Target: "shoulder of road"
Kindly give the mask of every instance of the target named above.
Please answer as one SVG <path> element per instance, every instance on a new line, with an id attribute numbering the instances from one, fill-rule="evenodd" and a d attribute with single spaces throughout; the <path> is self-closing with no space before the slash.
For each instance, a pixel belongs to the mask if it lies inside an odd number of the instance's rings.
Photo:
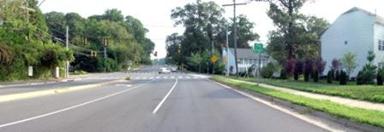
<path id="1" fill-rule="evenodd" d="M 289 108 L 294 108 L 299 107 L 298 111 L 304 114 L 308 114 L 318 116 L 332 120 L 345 125 L 365 131 L 382 131 L 384 128 L 384 113 L 383 104 L 378 103 L 374 103 L 363 101 L 338 97 L 317 94 L 294 90 L 282 87 L 278 87 L 265 84 L 248 81 L 222 77 L 223 76 L 214 76 L 212 79 L 216 81 L 233 87 L 238 90 L 250 93 L 253 95 L 264 97 L 267 100 L 283 105 Z M 304 109 L 300 108 L 304 106 Z"/>

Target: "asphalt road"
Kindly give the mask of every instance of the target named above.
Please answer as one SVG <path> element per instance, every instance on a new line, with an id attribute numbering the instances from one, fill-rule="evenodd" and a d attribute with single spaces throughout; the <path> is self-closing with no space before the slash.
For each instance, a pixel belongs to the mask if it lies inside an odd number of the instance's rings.
<path id="1" fill-rule="evenodd" d="M 0 132 L 7 132 L 114 132 L 225 132 L 285 132 L 289 131 L 296 132 L 316 132 L 325 130 L 294 117 L 243 96 L 231 90 L 225 88 L 209 80 L 205 76 L 183 73 L 157 74 L 157 67 L 144 67 L 141 71 L 134 73 L 126 73 L 132 76 L 132 81 L 123 81 L 98 88 L 30 99 L 3 103 L 0 103 Z"/>

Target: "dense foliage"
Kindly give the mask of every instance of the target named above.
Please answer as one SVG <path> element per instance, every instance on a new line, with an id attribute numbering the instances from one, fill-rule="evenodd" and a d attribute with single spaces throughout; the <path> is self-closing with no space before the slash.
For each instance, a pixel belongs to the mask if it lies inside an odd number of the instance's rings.
<path id="1" fill-rule="evenodd" d="M 167 45 L 167 62 L 173 64 L 185 67 L 192 71 L 201 72 L 220 73 L 224 71 L 222 59 L 219 59 L 216 63 L 212 63 L 210 59 L 213 56 L 221 58 L 221 51 L 226 42 L 226 31 L 229 31 L 229 47 L 233 47 L 233 31 L 232 33 L 233 26 L 232 21 L 228 22 L 223 16 L 224 10 L 221 6 L 212 1 L 208 2 L 203 2 L 198 0 L 194 3 L 190 3 L 172 10 L 171 17 L 175 22 L 175 25 L 184 27 L 185 29 L 183 34 L 178 34 L 176 33 L 169 35 L 166 41 Z M 259 39 L 259 35 L 253 32 L 254 24 L 248 20 L 246 16 L 240 15 L 237 20 L 238 37 L 237 40 L 239 48 L 249 48 L 248 42 Z"/>
<path id="2" fill-rule="evenodd" d="M 0 80 L 10 80 L 29 79 L 28 74 L 28 67 L 33 66 L 33 78 L 49 78 L 53 76 L 55 67 L 59 67 L 63 76 L 65 61 L 71 61 L 72 70 L 97 71 L 115 71 L 125 67 L 130 63 L 150 63 L 150 53 L 152 52 L 154 45 L 149 39 L 145 37 L 146 30 L 139 20 L 130 16 L 124 17 L 120 11 L 114 9 L 106 11 L 103 15 L 84 18 L 75 13 L 69 13 L 65 14 L 57 12 L 51 12 L 43 15 L 39 8 L 37 0 L 0 0 Z M 65 49 L 66 32 L 66 26 L 69 26 L 69 49 Z M 107 58 L 104 59 L 101 53 L 103 46 L 107 46 Z"/>
<path id="3" fill-rule="evenodd" d="M 95 15 L 85 19 L 76 13 L 69 13 L 65 14 L 57 12 L 52 12 L 45 14 L 45 17 L 50 31 L 53 35 L 56 41 L 65 40 L 65 25 L 69 26 L 69 36 L 70 48 L 74 50 L 76 60 L 72 62 L 73 70 L 83 70 L 88 72 L 105 71 L 115 71 L 127 68 L 130 64 L 147 63 L 145 64 L 151 63 L 150 56 L 154 48 L 154 43 L 145 36 L 147 30 L 139 20 L 131 16 L 124 17 L 120 11 L 116 9 L 106 10 L 103 15 Z M 108 54 L 104 55 L 104 46 Z"/>
<path id="4" fill-rule="evenodd" d="M 368 61 L 366 65 L 363 68 L 358 74 L 356 80 L 358 85 L 365 84 L 374 84 L 374 80 L 376 77 L 376 73 L 377 65 L 376 67 L 373 63 L 373 61 L 375 57 L 374 53 L 371 51 L 368 52 L 367 61 Z"/>
<path id="5" fill-rule="evenodd" d="M 264 67 L 262 68 L 260 73 L 263 78 L 271 78 L 272 77 L 275 70 L 276 69 L 273 63 L 269 63 Z"/>
<path id="6" fill-rule="evenodd" d="M 34 78 L 40 78 L 51 77 L 53 72 L 53 68 L 57 66 L 63 66 L 66 60 L 70 61 L 74 59 L 70 50 L 65 50 L 62 46 L 51 41 L 51 37 L 48 33 L 48 28 L 43 15 L 37 6 L 37 1 L 33 0 L 18 0 L 8 1 L 2 0 L 0 3 L 0 19 L 4 20 L 0 27 L 0 80 L 5 80 L 28 79 L 28 66 L 34 66 Z"/>
<path id="7" fill-rule="evenodd" d="M 319 18 L 312 16 L 307 16 L 299 12 L 300 9 L 307 0 L 270 0 L 270 7 L 267 13 L 277 28 L 276 30 L 270 32 L 269 37 L 269 42 L 267 48 L 268 53 L 282 65 L 290 65 L 293 63 L 289 60 L 295 59 L 300 60 L 311 59 L 315 59 L 320 57 L 320 38 L 321 34 L 325 31 L 329 24 L 325 19 Z M 286 69 L 288 73 L 291 72 L 287 69 Z"/>

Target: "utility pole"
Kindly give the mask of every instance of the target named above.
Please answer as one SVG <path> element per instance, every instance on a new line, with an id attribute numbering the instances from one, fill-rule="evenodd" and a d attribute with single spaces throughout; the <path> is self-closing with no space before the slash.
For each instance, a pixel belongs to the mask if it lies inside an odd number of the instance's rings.
<path id="1" fill-rule="evenodd" d="M 222 6 L 233 6 L 233 10 L 234 14 L 232 15 L 234 15 L 233 20 L 233 31 L 234 47 L 234 51 L 235 61 L 235 65 L 236 75 L 238 75 L 238 69 L 237 54 L 237 24 L 236 20 L 237 22 L 236 17 L 236 6 L 239 5 L 245 5 L 248 3 L 236 3 L 236 0 L 233 0 L 233 3 L 231 4 L 226 4 Z"/>
<path id="2" fill-rule="evenodd" d="M 227 69 L 226 76 L 229 76 L 230 69 L 229 60 L 230 62 L 229 56 L 229 52 L 230 52 L 229 48 L 229 44 L 228 31 L 228 27 L 226 27 L 226 45 L 227 59 Z"/>
<path id="3" fill-rule="evenodd" d="M 107 48 L 106 48 L 108 44 L 107 39 L 108 38 L 104 38 L 104 43 L 103 50 L 104 54 L 103 52 L 104 55 L 104 59 L 108 58 L 107 57 Z"/>
<path id="4" fill-rule="evenodd" d="M 66 26 L 66 50 L 69 50 L 69 28 L 70 27 Z M 65 78 L 68 78 L 69 76 L 69 62 L 67 59 L 66 63 L 65 72 Z"/>

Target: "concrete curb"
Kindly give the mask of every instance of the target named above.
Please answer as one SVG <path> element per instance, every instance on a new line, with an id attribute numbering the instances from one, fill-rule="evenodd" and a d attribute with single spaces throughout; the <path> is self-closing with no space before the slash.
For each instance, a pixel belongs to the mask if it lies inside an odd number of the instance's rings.
<path id="1" fill-rule="evenodd" d="M 65 82 L 71 82 L 79 80 L 81 80 L 81 78 L 75 78 L 73 79 L 54 80 L 47 81 L 37 82 L 31 82 L 18 84 L 14 84 L 0 85 L 0 88 L 13 87 L 31 86 L 42 85 L 47 84 L 51 84 Z"/>
<path id="2" fill-rule="evenodd" d="M 292 102 L 282 100 L 277 98 L 265 95 L 255 92 L 247 90 L 245 90 L 241 88 L 234 87 L 229 85 L 229 86 L 220 82 L 213 80 L 211 80 L 220 84 L 225 85 L 231 88 L 237 92 L 241 91 L 256 97 L 261 98 L 261 99 L 277 105 L 287 109 L 290 109 L 298 113 L 304 114 L 320 118 L 321 119 L 331 121 L 345 126 L 350 128 L 357 129 L 361 131 L 378 132 L 383 132 L 384 128 L 379 127 L 367 124 L 356 122 L 358 121 L 353 121 L 345 118 L 337 117 L 328 113 L 327 113 L 320 111 L 315 110 L 311 108 L 291 103 Z"/>
<path id="3" fill-rule="evenodd" d="M 61 93 L 65 93 L 82 90 L 95 88 L 98 87 L 114 83 L 121 81 L 122 80 L 112 80 L 114 81 L 110 81 L 101 83 L 84 85 L 70 87 L 60 88 L 51 89 L 38 91 L 28 92 L 24 93 L 20 93 L 5 95 L 1 95 L 0 98 L 0 103 L 13 101 L 18 100 L 26 99 L 43 96 L 52 95 Z"/>

